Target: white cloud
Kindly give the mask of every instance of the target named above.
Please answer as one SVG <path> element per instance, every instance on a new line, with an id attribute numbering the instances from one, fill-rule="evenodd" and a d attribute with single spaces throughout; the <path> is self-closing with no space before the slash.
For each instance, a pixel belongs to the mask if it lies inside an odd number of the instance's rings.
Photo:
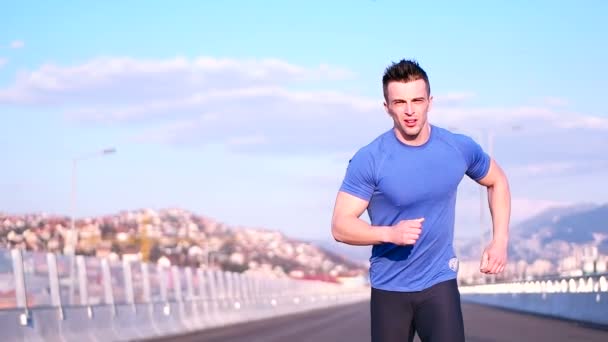
<path id="1" fill-rule="evenodd" d="M 229 146 L 240 146 L 257 145 L 270 143 L 269 139 L 262 135 L 251 135 L 247 136 L 240 136 L 228 138 L 226 142 Z"/>
<path id="2" fill-rule="evenodd" d="M 434 100 L 439 103 L 443 104 L 450 103 L 450 104 L 464 102 L 472 99 L 476 97 L 476 93 L 469 91 L 456 91 L 452 92 L 449 92 L 443 95 L 434 96 Z"/>
<path id="3" fill-rule="evenodd" d="M 479 191 L 479 187 L 463 187 L 460 191 L 456 212 L 456 222 L 460 232 L 469 235 L 479 235 L 481 229 L 480 224 L 480 208 L 484 209 L 483 220 L 484 229 L 491 230 L 491 216 L 489 210 L 487 201 L 484 193 L 483 203 L 480 203 Z M 511 205 L 511 214 L 510 218 L 511 226 L 517 225 L 520 222 L 536 215 L 550 208 L 570 206 L 580 202 L 579 198 L 574 198 L 570 201 L 564 201 L 541 198 L 530 197 L 512 194 Z"/>
<path id="4" fill-rule="evenodd" d="M 4 58 L 0 57 L 0 68 L 1 68 L 8 63 L 8 59 L 6 58 Z"/>
<path id="5" fill-rule="evenodd" d="M 537 128 L 544 129 L 549 125 L 555 128 L 586 128 L 596 130 L 608 130 L 608 117 L 601 117 L 591 116 L 579 113 L 565 113 L 548 107 L 530 106 L 500 107 L 472 107 L 466 108 L 440 105 L 433 108 L 434 118 L 446 126 L 452 126 L 464 131 L 478 131 L 482 129 L 490 131 L 505 131 L 512 127 L 519 126 L 528 130 Z"/>
<path id="6" fill-rule="evenodd" d="M 541 213 L 541 212 L 550 208 L 559 207 L 565 207 L 570 206 L 576 204 L 573 202 L 559 201 L 542 199 L 526 198 L 520 198 L 516 197 L 512 199 L 512 220 L 514 224 L 521 221 Z"/>
<path id="7" fill-rule="evenodd" d="M 570 114 L 566 120 L 561 120 L 557 121 L 557 126 L 562 128 L 573 129 L 585 128 L 590 129 L 597 129 L 608 130 L 608 118 L 595 117 L 582 115 Z"/>
<path id="8" fill-rule="evenodd" d="M 19 49 L 24 47 L 25 45 L 26 44 L 22 41 L 20 40 L 16 40 L 11 42 L 10 47 L 13 49 Z"/>
<path id="9" fill-rule="evenodd" d="M 348 70 L 321 65 L 314 67 L 306 67 L 275 59 L 252 60 L 220 59 L 208 57 L 139 60 L 125 57 L 113 58 L 105 57 L 70 66 L 44 65 L 35 70 L 18 75 L 13 85 L 0 90 L 0 103 L 27 105 L 43 104 L 61 108 L 67 117 L 84 123 L 125 124 L 133 125 L 135 139 L 182 145 L 224 144 L 232 149 L 239 150 L 271 152 L 343 154 L 352 151 L 391 126 L 391 121 L 382 108 L 382 100 L 335 91 L 339 86 L 331 82 L 353 78 L 354 74 Z M 429 115 L 432 123 L 472 133 L 493 131 L 498 134 L 497 151 L 508 142 L 513 150 L 520 149 L 520 163 L 555 161 L 554 151 L 592 154 L 601 150 L 605 144 L 608 118 L 590 116 L 578 113 L 565 113 L 559 108 L 537 106 L 491 107 L 451 106 L 449 101 L 464 101 L 475 96 L 474 92 L 452 92 L 446 94 Z M 509 129 L 514 126 L 524 126 L 517 139 Z M 578 139 L 565 139 L 574 128 L 577 132 Z M 537 156 L 541 150 L 545 156 L 539 161 Z M 541 146 L 549 143 L 555 146 Z"/>
<path id="10" fill-rule="evenodd" d="M 568 106 L 569 102 L 567 99 L 559 97 L 548 96 L 546 97 L 541 98 L 541 103 L 542 103 L 546 105 L 554 107 L 563 107 Z"/>
<path id="11" fill-rule="evenodd" d="M 279 85 L 286 86 L 296 83 L 333 80 L 354 77 L 348 70 L 321 65 L 315 68 L 308 68 L 273 59 L 250 60 L 217 59 L 205 57 L 190 60 L 185 58 L 177 57 L 172 59 L 160 60 L 137 60 L 130 58 L 98 58 L 79 65 L 63 67 L 51 64 L 43 65 L 37 70 L 19 75 L 12 87 L 0 91 L 0 102 L 31 103 L 48 102 L 58 104 L 85 104 L 89 105 L 110 104 L 142 104 L 151 100 L 174 101 L 184 96 L 187 98 L 195 94 L 253 87 L 271 87 Z"/>
<path id="12" fill-rule="evenodd" d="M 542 163 L 535 163 L 514 167 L 516 168 L 510 169 L 513 173 L 530 176 L 548 175 L 555 174 L 560 174 L 572 171 L 584 167 L 579 163 L 569 160 L 567 161 L 548 162 Z"/>
<path id="13" fill-rule="evenodd" d="M 118 121 L 134 121 L 170 115 L 193 116 L 202 110 L 211 108 L 224 111 L 228 108 L 233 108 L 238 111 L 236 115 L 245 116 L 244 112 L 249 112 L 255 109 L 250 104 L 255 104 L 259 109 L 264 111 L 269 107 L 283 105 L 287 106 L 312 105 L 326 106 L 341 105 L 347 105 L 359 111 L 366 111 L 371 110 L 379 105 L 371 101 L 335 92 L 314 92 L 292 91 L 279 87 L 256 87 L 238 88 L 233 89 L 211 90 L 204 92 L 196 92 L 187 97 L 153 100 L 131 105 L 130 104 L 118 107 L 98 109 L 94 108 L 80 108 L 67 112 L 68 116 L 76 119 L 113 122 Z M 317 115 L 313 112 L 307 115 Z M 216 118 L 221 117 L 216 114 Z"/>
<path id="14" fill-rule="evenodd" d="M 516 177 L 540 177 L 582 176 L 586 174 L 593 173 L 599 170 L 608 170 L 608 159 L 599 155 L 594 158 L 583 158 L 573 153 L 570 158 L 559 161 L 549 161 L 516 165 L 508 168 L 508 173 Z"/>
<path id="15" fill-rule="evenodd" d="M 350 150 L 353 143 L 370 139 L 384 128 L 382 123 L 388 123 L 388 117 L 383 113 L 380 105 L 343 94 L 328 92 L 299 92 L 282 89 L 270 89 L 263 92 L 242 93 L 236 102 L 230 100 L 231 96 L 223 96 L 200 98 L 195 101 L 182 101 L 178 109 L 171 110 L 173 117 L 181 117 L 181 120 L 161 120 L 158 125 L 147 128 L 140 134 L 139 138 L 166 142 L 179 145 L 190 144 L 222 143 L 233 149 L 240 149 L 247 147 L 248 152 L 255 147 L 266 152 L 309 152 Z M 133 107 L 132 111 L 113 114 L 134 117 L 134 114 L 143 114 L 138 118 L 158 118 L 170 112 L 141 111 Z M 243 137 L 247 137 L 248 144 L 242 144 Z M 368 126 L 369 130 L 361 129 Z M 375 112 L 374 107 L 380 108 Z"/>

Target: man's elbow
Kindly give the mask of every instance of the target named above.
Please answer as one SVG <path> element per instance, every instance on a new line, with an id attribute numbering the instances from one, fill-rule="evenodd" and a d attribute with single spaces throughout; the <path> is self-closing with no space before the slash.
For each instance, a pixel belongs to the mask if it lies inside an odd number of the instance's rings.
<path id="1" fill-rule="evenodd" d="M 337 235 L 334 231 L 332 235 L 335 241 L 340 243 L 344 243 L 344 241 L 338 233 Z"/>
<path id="2" fill-rule="evenodd" d="M 509 191 L 509 183 L 506 175 L 502 172 L 496 177 L 495 183 L 490 186 L 494 188 L 499 188 L 505 190 L 505 191 Z"/>
<path id="3" fill-rule="evenodd" d="M 344 242 L 343 236 L 339 227 L 339 219 L 337 218 L 333 218 L 332 220 L 331 227 L 332 236 L 336 242 Z"/>
<path id="4" fill-rule="evenodd" d="M 497 188 L 504 189 L 509 189 L 509 183 L 506 174 L 498 167 L 493 173 L 489 175 L 485 178 L 480 180 L 478 183 L 492 190 Z"/>

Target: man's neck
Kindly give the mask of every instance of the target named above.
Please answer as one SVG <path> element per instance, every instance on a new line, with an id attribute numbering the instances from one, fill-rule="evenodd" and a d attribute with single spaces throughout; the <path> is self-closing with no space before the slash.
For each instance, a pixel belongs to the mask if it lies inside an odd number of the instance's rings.
<path id="1" fill-rule="evenodd" d="M 397 138 L 403 143 L 410 146 L 420 146 L 426 143 L 430 139 L 431 133 L 431 125 L 427 122 L 421 130 L 417 136 L 406 136 L 402 134 L 398 128 L 394 127 L 394 131 Z"/>

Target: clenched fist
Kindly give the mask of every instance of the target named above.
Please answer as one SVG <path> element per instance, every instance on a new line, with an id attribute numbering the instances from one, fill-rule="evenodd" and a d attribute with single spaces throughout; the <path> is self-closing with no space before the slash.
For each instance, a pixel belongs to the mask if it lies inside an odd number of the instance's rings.
<path id="1" fill-rule="evenodd" d="M 418 239 L 422 231 L 422 223 L 424 220 L 424 218 L 418 218 L 420 219 L 408 220 L 402 220 L 392 227 L 391 232 L 390 242 L 399 245 L 413 245 Z"/>
<path id="2" fill-rule="evenodd" d="M 488 274 L 497 274 L 503 272 L 506 266 L 507 260 L 507 244 L 506 240 L 493 240 L 486 248 L 483 253 L 480 268 L 480 272 Z"/>

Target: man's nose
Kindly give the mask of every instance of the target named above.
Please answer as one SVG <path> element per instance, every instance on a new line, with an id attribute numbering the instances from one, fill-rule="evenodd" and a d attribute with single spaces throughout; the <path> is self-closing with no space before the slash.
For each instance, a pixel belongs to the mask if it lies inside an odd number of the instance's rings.
<path id="1" fill-rule="evenodd" d="M 405 114 L 409 116 L 413 115 L 414 113 L 414 109 L 412 104 L 411 103 L 407 103 L 406 106 L 406 112 Z"/>

